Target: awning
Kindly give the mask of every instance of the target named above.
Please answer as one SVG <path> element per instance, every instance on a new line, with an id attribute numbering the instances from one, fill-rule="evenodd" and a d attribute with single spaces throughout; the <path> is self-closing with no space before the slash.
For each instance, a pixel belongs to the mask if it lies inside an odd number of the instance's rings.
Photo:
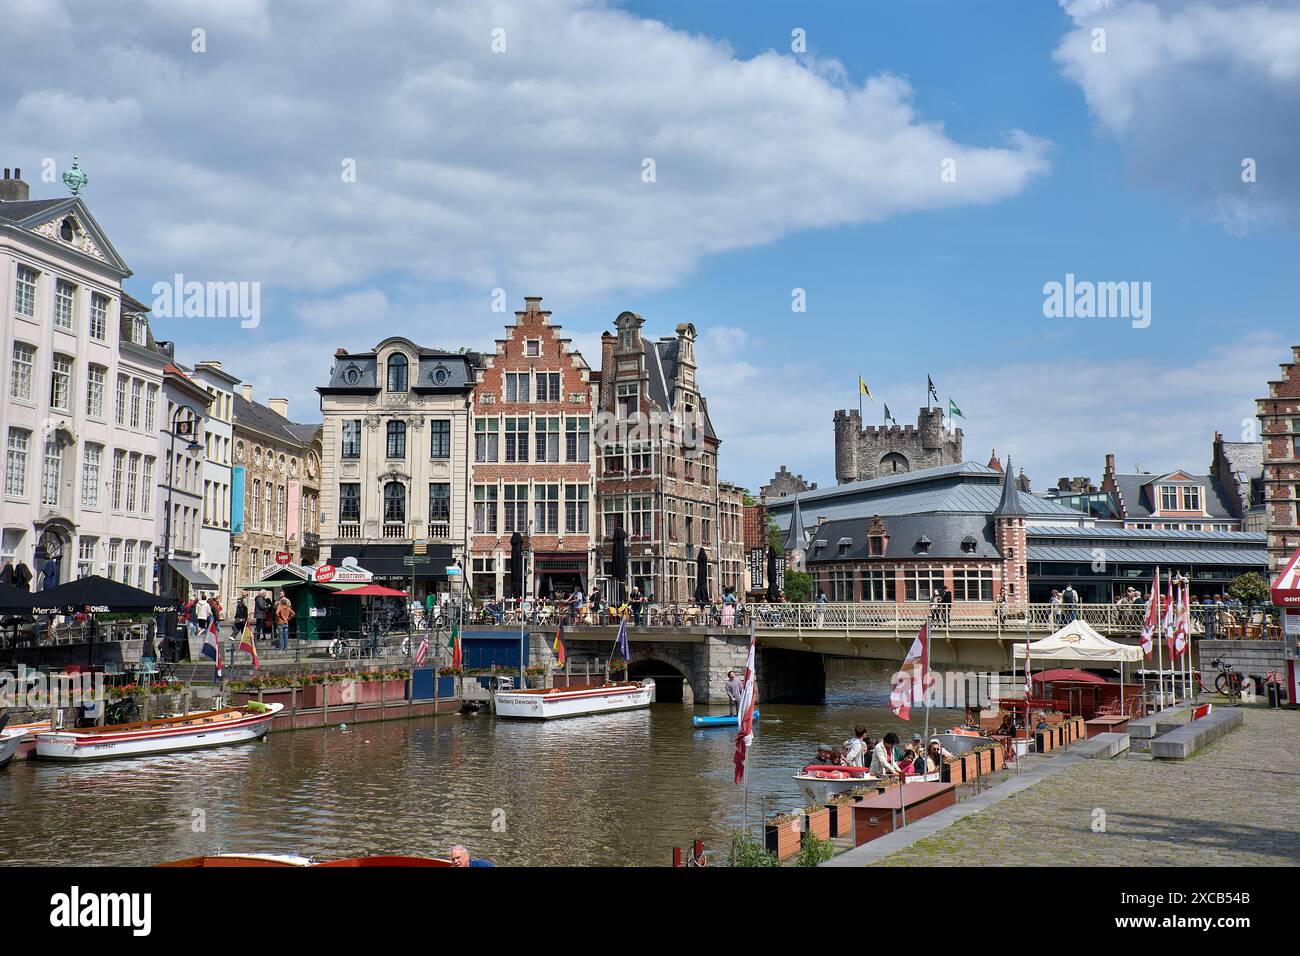
<path id="1" fill-rule="evenodd" d="M 219 584 L 193 565 L 190 561 L 175 560 L 170 563 L 170 567 L 187 580 L 190 584 L 203 589 L 219 589 Z"/>
<path id="2" fill-rule="evenodd" d="M 1029 654 L 1031 662 L 1050 660 L 1127 661 L 1132 662 L 1141 661 L 1145 655 L 1140 647 L 1120 644 L 1101 635 L 1081 619 L 1076 619 L 1050 636 L 1029 644 Z M 1019 659 L 1025 657 L 1026 644 L 1016 642 L 1013 646 L 1014 658 Z"/>
<path id="3" fill-rule="evenodd" d="M 1297 549 L 1291 556 L 1282 570 L 1270 584 L 1270 595 L 1273 603 L 1280 607 L 1293 607 L 1300 606 L 1300 549 Z"/>

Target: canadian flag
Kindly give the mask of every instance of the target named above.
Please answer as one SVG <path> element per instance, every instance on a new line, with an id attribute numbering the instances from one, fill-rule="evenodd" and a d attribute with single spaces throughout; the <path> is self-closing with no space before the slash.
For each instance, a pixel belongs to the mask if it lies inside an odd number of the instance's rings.
<path id="1" fill-rule="evenodd" d="M 1180 583 L 1178 593 L 1178 606 L 1176 614 L 1173 650 L 1173 657 L 1178 657 L 1186 650 L 1189 638 L 1190 624 L 1190 588 Z"/>
<path id="2" fill-rule="evenodd" d="M 1154 646 L 1153 638 L 1159 627 L 1159 570 L 1157 566 L 1141 634 L 1141 646 L 1145 656 L 1149 656 Z"/>
<path id="3" fill-rule="evenodd" d="M 900 669 L 891 688 L 890 701 L 891 710 L 904 721 L 910 720 L 910 705 L 924 705 L 926 699 L 925 695 L 933 678 L 929 665 L 929 640 L 928 623 L 923 624 Z"/>

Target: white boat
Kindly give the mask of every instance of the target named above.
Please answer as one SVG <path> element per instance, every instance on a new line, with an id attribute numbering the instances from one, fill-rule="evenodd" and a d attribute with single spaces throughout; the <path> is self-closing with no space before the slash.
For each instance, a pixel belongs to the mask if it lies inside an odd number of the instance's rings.
<path id="1" fill-rule="evenodd" d="M 883 785 L 882 781 L 864 768 L 840 767 L 825 765 L 810 765 L 792 776 L 808 798 L 815 804 L 824 804 L 837 795 L 848 792 L 858 787 L 870 788 Z"/>
<path id="2" fill-rule="evenodd" d="M 494 693 L 494 708 L 498 717 L 529 719 L 550 719 L 645 708 L 654 701 L 655 683 L 651 678 L 638 681 L 605 683 L 533 690 L 498 691 Z"/>
<path id="3" fill-rule="evenodd" d="M 953 756 L 960 756 L 978 747 L 998 745 L 998 741 L 986 735 L 968 728 L 955 728 L 951 731 L 931 734 L 932 739 L 938 738 L 943 749 Z"/>
<path id="4" fill-rule="evenodd" d="M 81 761 L 156 754 L 234 744 L 259 739 L 267 733 L 275 716 L 285 706 L 280 703 L 262 704 L 263 709 L 247 706 L 192 713 L 188 715 L 125 724 L 41 733 L 36 737 L 36 755 L 42 759 Z"/>
<path id="5" fill-rule="evenodd" d="M 26 730 L 22 728 L 0 730 L 0 768 L 6 766 L 13 758 L 27 734 Z"/>

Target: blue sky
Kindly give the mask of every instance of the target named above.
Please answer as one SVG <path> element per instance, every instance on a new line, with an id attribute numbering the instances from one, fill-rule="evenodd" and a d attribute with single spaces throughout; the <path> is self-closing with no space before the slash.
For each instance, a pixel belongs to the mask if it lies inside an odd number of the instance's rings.
<path id="1" fill-rule="evenodd" d="M 505 317 L 490 310 L 492 289 L 504 288 L 512 309 L 538 294 L 594 362 L 598 336 L 624 308 L 642 313 L 653 336 L 689 320 L 701 331 L 700 374 L 723 445 L 721 475 L 755 488 L 782 463 L 818 482 L 833 482 L 831 411 L 855 405 L 858 374 L 892 413 L 905 424 L 924 401 L 926 374 L 964 410 L 967 458 L 1010 454 L 1041 489 L 1063 474 L 1098 476 L 1106 453 L 1155 471 L 1206 466 L 1214 429 L 1236 440 L 1293 340 L 1300 189 L 1294 169 L 1300 84 L 1300 12 L 1293 3 L 1102 0 L 901 3 L 445 2 L 384 1 L 362 14 L 305 3 L 130 1 L 137 15 L 109 15 L 80 0 L 19 0 L 0 54 L 17 66 L 0 79 L 0 140 L 28 170 L 78 154 L 92 181 L 85 198 L 137 274 L 127 287 L 148 302 L 153 282 L 172 277 L 261 282 L 264 320 L 253 330 L 228 320 L 155 320 L 156 335 L 176 340 L 183 360 L 221 358 L 263 397 L 288 394 L 295 418 L 310 420 L 335 347 L 360 349 L 395 331 L 432 346 L 489 347 Z M 1152 320 L 1045 318 L 1043 286 L 1070 273 L 1082 280 L 1150 282 Z M 956 156 L 957 183 L 939 184 L 939 159 Z M 356 158 L 358 182 L 340 184 L 339 162 Z M 1241 182 L 1240 160 L 1255 159 L 1259 181 Z M 794 288 L 806 290 L 807 312 L 790 311 Z M 793 29 L 806 31 L 807 52 L 791 52 Z M 656 182 L 640 179 L 644 158 L 656 160 Z M 207 50 L 192 50 L 193 29 L 203 29 Z M 36 183 L 34 195 L 60 195 L 61 187 Z"/>

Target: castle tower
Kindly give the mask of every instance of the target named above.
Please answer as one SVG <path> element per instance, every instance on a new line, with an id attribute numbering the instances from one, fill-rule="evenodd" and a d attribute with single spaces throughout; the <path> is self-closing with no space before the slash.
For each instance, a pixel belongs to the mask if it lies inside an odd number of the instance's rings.
<path id="1" fill-rule="evenodd" d="M 1002 569 L 1001 580 L 1009 606 L 1026 604 L 1029 599 L 1027 581 L 1027 538 L 1025 528 L 1026 513 L 1019 499 L 1019 491 L 1014 476 L 1010 457 L 1008 457 L 1003 483 L 1001 499 L 993 514 L 995 526 L 995 543 L 1002 556 Z"/>
<path id="2" fill-rule="evenodd" d="M 859 442 L 862 431 L 860 414 L 855 410 L 838 410 L 834 413 L 835 453 L 835 471 L 837 482 L 841 484 L 859 480 L 858 451 Z"/>
<path id="3" fill-rule="evenodd" d="M 962 462 L 962 429 L 946 430 L 943 412 L 938 408 L 920 408 L 916 425 L 886 425 L 862 427 L 860 414 L 855 410 L 839 410 L 834 413 L 836 478 L 840 484 Z"/>

